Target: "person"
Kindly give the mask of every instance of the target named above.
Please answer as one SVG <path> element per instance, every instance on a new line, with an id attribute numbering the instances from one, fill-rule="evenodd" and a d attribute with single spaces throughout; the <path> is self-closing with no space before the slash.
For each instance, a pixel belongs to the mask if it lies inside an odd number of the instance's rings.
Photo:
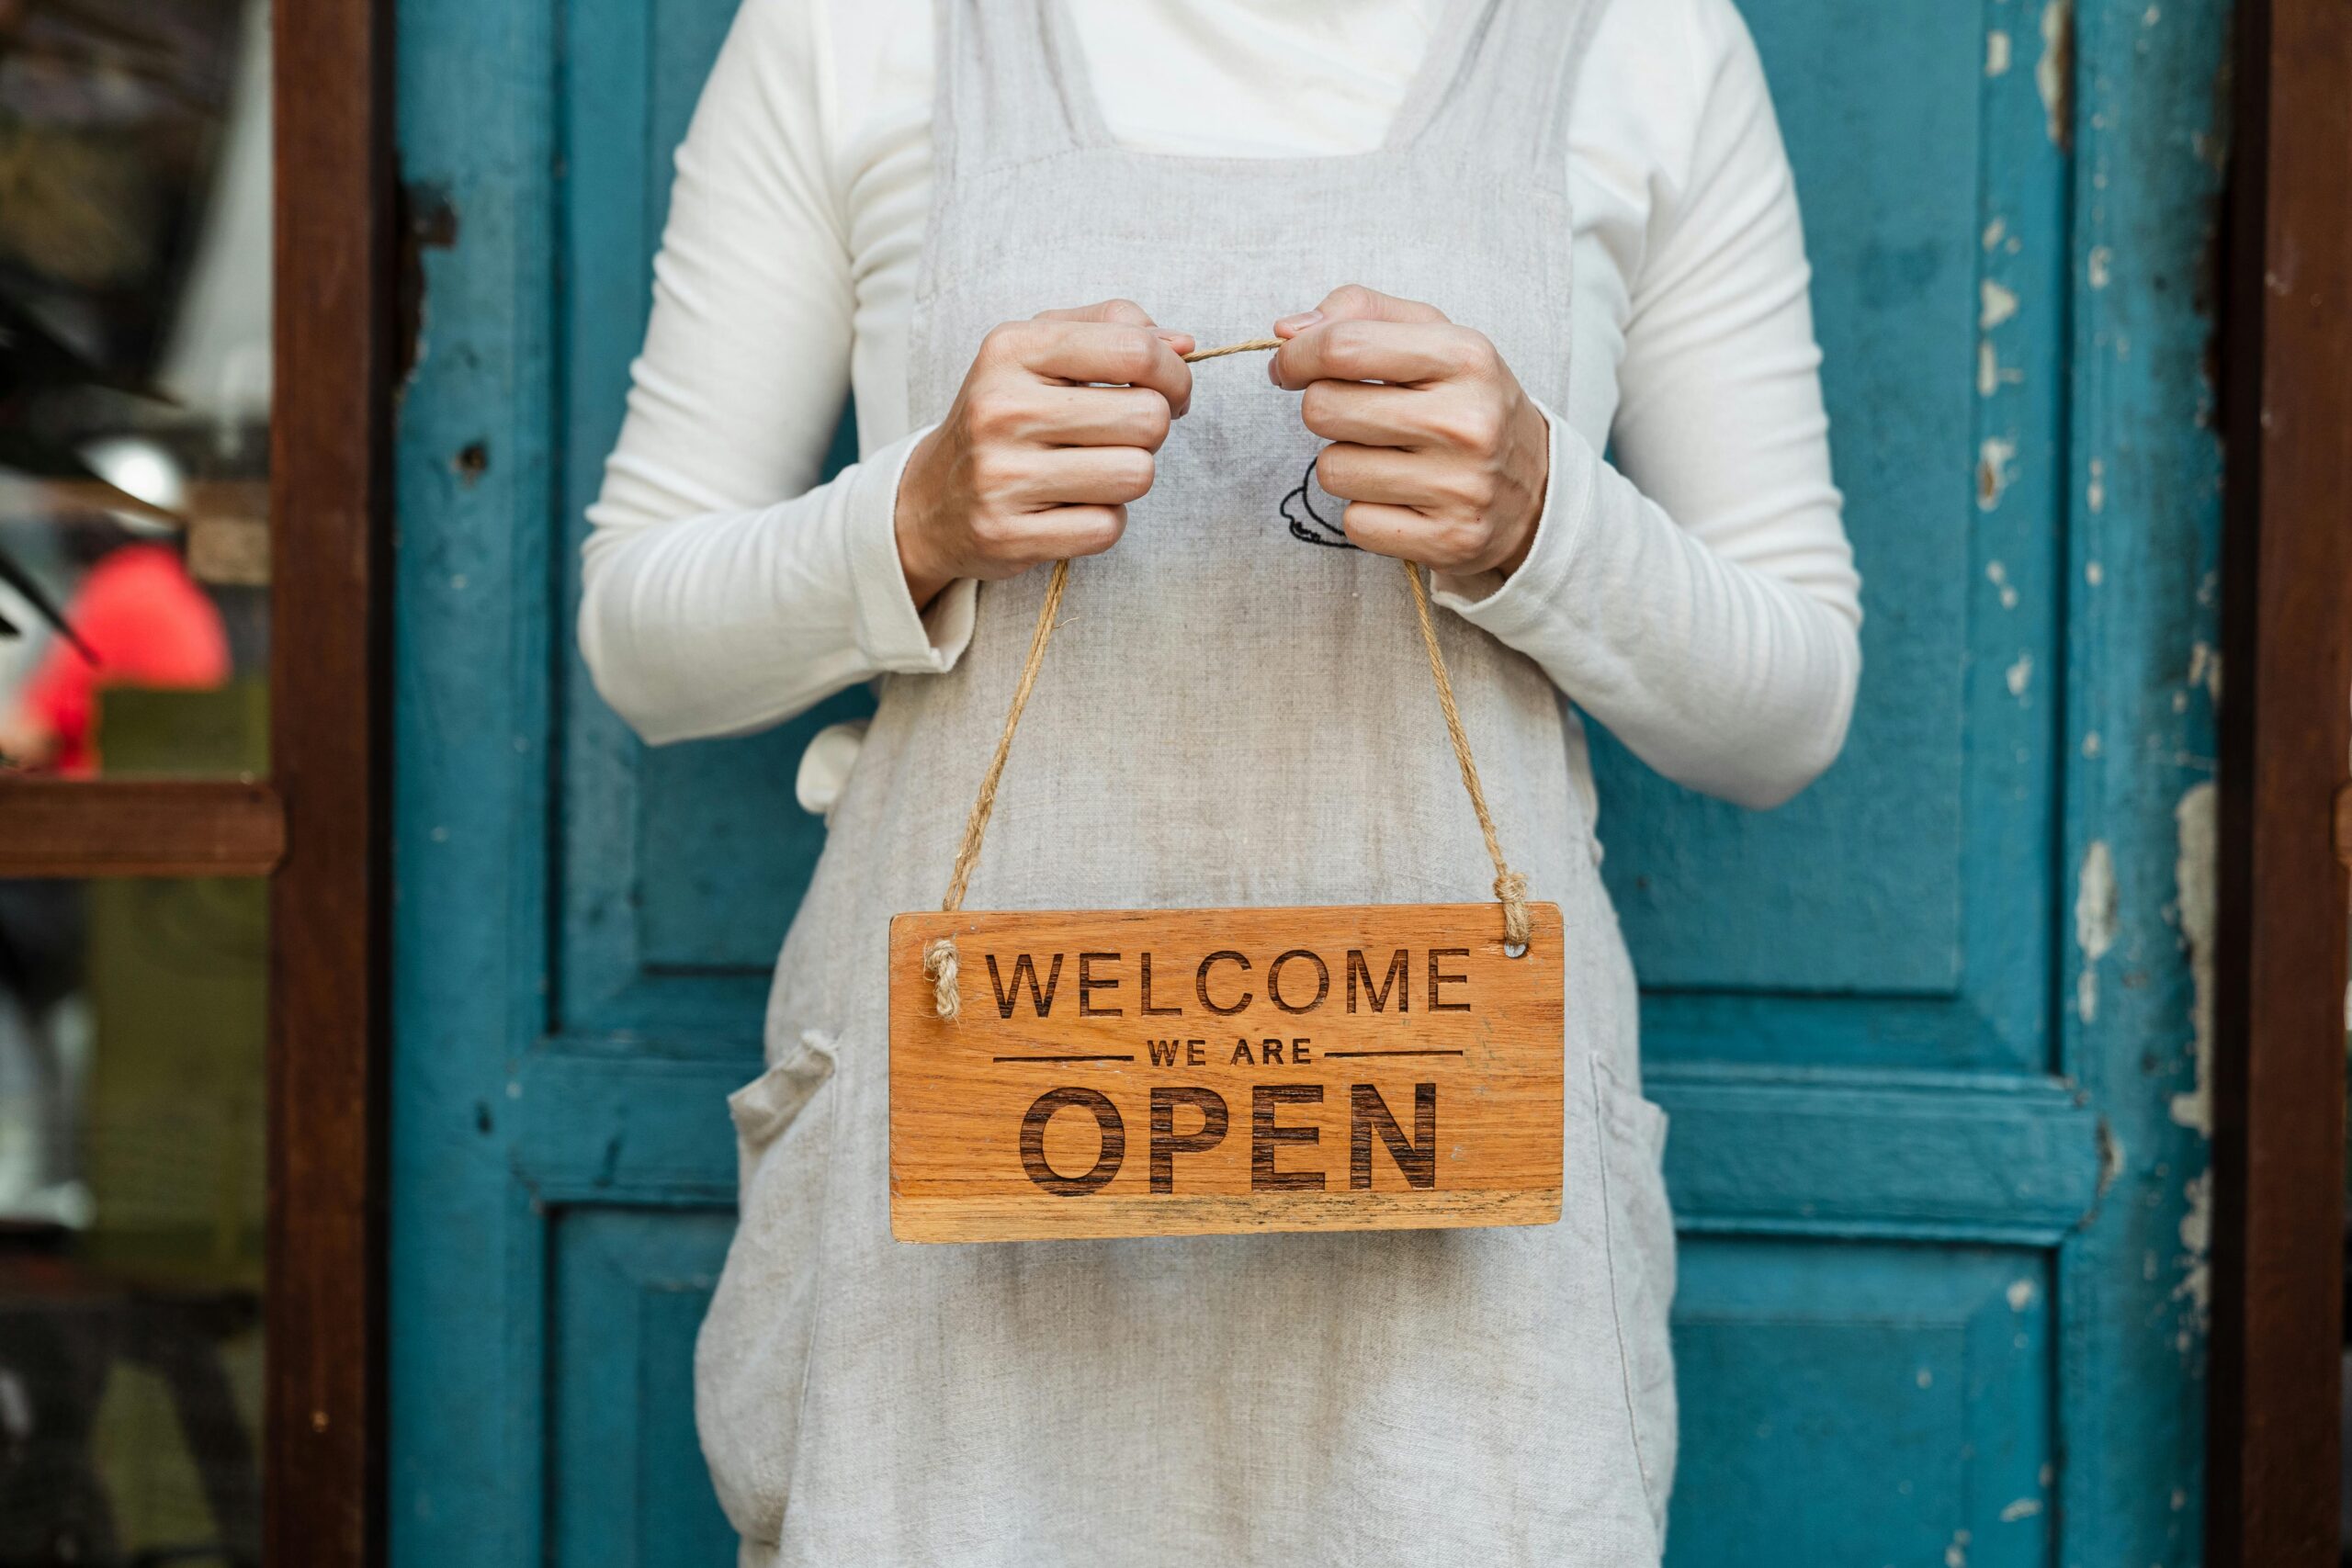
<path id="1" fill-rule="evenodd" d="M 1831 478 L 1799 213 L 1756 50 L 1728 0 L 1136 0 L 1114 7 L 1038 0 L 747 0 L 682 147 L 646 344 L 585 549 L 578 636 L 599 692 L 650 743 L 758 730 L 859 681 L 879 682 L 870 729 L 813 749 L 799 783 L 830 837 L 776 966 L 763 1074 L 732 1098 L 743 1179 L 741 1223 L 696 1351 L 702 1444 L 747 1565 L 1394 1562 L 1623 1565 L 1658 1560 L 1676 1445 L 1663 1114 L 1640 1093 L 1634 978 L 1603 886 L 1581 711 L 1682 784 L 1758 807 L 1802 789 L 1840 750 L 1860 671 L 1858 583 Z M 1556 1224 L 1521 1228 L 923 1247 L 893 1242 L 888 1214 L 887 921 L 937 903 L 1057 560 L 1076 562 L 967 900 L 974 909 L 1491 900 L 1484 853 L 1437 716 L 1407 587 L 1387 555 L 1428 569 L 1460 707 L 1505 840 L 1566 924 L 1565 1203 Z M 817 482 L 844 386 L 854 393 L 861 461 Z M 1182 355 L 1273 332 L 1272 367 Z"/>

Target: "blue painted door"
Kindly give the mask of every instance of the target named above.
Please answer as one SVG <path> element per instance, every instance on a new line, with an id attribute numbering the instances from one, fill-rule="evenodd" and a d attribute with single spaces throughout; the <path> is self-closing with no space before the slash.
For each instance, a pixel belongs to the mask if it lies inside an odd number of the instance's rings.
<path id="1" fill-rule="evenodd" d="M 1677 1327 L 1686 1438 L 1670 1545 L 1677 1564 L 2183 1564 L 2197 1556 L 2205 1221 L 2204 976 L 2212 922 L 2211 740 L 2218 468 L 2200 362 L 2224 14 L 2214 0 L 1750 0 L 1804 192 L 1840 477 L 1869 595 L 1864 691 L 1847 758 L 1792 807 L 1757 817 L 1685 795 L 1603 746 L 1605 864 L 1642 972 L 1652 1089 L 1673 1115 L 1668 1171 L 1685 1239 Z M 758 739 L 646 751 L 596 702 L 571 647 L 580 518 L 617 423 L 675 144 L 729 15 L 729 0 L 401 0 L 400 141 L 420 255 L 417 358 L 401 405 L 391 1527 L 398 1565 L 725 1563 L 730 1549 L 690 1429 L 689 1345 L 729 1233 L 734 1164 L 721 1096 L 755 1071 L 763 977 L 821 840 L 790 793 L 799 745 L 856 697 Z"/>

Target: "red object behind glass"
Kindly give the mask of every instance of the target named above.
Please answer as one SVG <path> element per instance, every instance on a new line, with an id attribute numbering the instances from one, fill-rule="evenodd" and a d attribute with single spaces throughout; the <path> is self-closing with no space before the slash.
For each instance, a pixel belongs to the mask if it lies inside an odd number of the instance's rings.
<path id="1" fill-rule="evenodd" d="M 177 551 L 162 544 L 132 544 L 108 553 L 88 572 L 66 607 L 66 620 L 98 656 L 96 666 L 61 638 L 51 645 L 19 696 L 19 725 L 51 738 L 45 761 L 58 774 L 85 778 L 99 772 L 95 721 L 98 692 L 111 685 L 203 690 L 222 685 L 232 671 L 226 635 L 219 611 L 188 574 Z"/>

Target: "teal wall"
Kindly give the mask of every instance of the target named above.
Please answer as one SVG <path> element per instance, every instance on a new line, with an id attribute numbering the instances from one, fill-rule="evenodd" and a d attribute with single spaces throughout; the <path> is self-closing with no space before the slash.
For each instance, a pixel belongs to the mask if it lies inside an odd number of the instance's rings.
<path id="1" fill-rule="evenodd" d="M 1847 758 L 1788 808 L 1756 816 L 1686 795 L 1602 743 L 1606 868 L 1643 976 L 1651 1089 L 1674 1116 L 1668 1169 L 1685 1240 L 1677 1331 L 1686 1433 L 1671 1540 L 1676 1563 L 2183 1565 L 2199 1554 L 2206 1149 L 2199 1043 L 2211 915 L 2211 716 L 2220 473 L 2202 367 L 2225 13 L 2216 0 L 2083 0 L 2079 13 L 2013 0 L 1749 0 L 1804 195 L 1839 474 L 1868 599 L 1863 694 Z M 400 410 L 391 1521 L 397 1565 L 726 1562 L 730 1549 L 691 1434 L 688 1349 L 731 1227 L 732 1145 L 720 1098 L 755 1070 L 764 976 L 821 839 L 790 790 L 800 742 L 861 697 L 752 739 L 644 750 L 594 699 L 570 642 L 580 517 L 617 423 L 675 144 L 729 15 L 727 0 L 401 0 L 399 141 L 414 206 L 447 210 L 455 237 L 424 252 L 421 354 Z"/>

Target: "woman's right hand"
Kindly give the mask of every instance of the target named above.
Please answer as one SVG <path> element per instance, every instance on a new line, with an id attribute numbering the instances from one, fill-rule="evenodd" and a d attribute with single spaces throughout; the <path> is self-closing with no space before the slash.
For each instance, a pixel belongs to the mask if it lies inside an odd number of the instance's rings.
<path id="1" fill-rule="evenodd" d="M 1194 346 L 1191 335 L 1157 329 L 1139 305 L 1115 299 L 1079 310 L 1046 311 L 1028 321 L 1005 322 L 989 332 L 945 418 L 910 455 L 898 493 L 894 525 L 900 563 L 916 605 L 924 607 L 951 581 L 963 578 L 1001 581 L 1044 562 L 1105 551 L 1123 535 L 1128 503 L 1147 494 L 1154 479 L 1154 455 L 1189 404 L 1192 369 L 1179 357 Z"/>

